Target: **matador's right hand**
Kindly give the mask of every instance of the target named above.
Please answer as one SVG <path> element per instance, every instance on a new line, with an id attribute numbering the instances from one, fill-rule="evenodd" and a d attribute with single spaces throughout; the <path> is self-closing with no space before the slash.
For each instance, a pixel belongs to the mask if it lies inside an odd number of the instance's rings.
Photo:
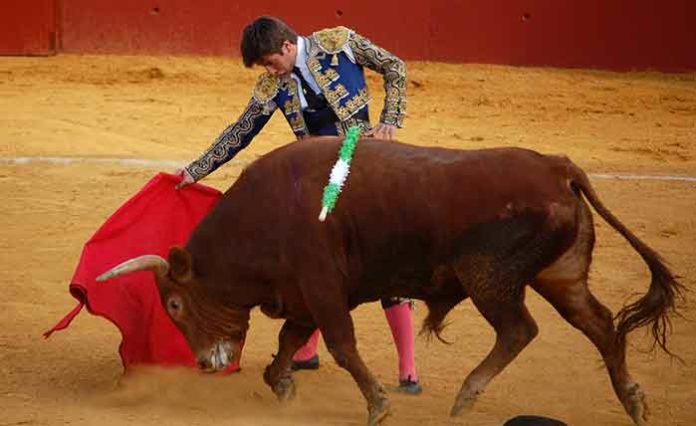
<path id="1" fill-rule="evenodd" d="M 195 182 L 194 178 L 193 178 L 185 168 L 183 168 L 178 170 L 174 173 L 181 178 L 181 181 L 176 185 L 176 189 L 178 190 L 183 188 Z"/>

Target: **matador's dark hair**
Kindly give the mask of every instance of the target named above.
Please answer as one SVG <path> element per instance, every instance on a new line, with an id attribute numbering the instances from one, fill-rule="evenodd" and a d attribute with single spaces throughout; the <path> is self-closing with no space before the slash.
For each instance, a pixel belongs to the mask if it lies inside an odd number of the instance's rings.
<path id="1" fill-rule="evenodd" d="M 251 67 L 259 62 L 264 55 L 276 53 L 281 53 L 281 47 L 286 40 L 294 44 L 297 44 L 297 33 L 284 22 L 276 17 L 268 16 L 263 16 L 256 19 L 244 28 L 242 38 L 240 50 L 245 67 Z"/>

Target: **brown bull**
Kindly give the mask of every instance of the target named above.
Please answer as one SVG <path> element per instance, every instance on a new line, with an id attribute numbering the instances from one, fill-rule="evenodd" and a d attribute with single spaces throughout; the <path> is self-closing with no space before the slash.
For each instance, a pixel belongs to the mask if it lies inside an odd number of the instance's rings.
<path id="1" fill-rule="evenodd" d="M 656 343 L 665 350 L 668 316 L 682 288 L 654 251 L 638 239 L 601 203 L 584 173 L 568 159 L 521 149 L 494 149 L 470 151 L 420 147 L 367 139 L 359 143 L 348 184 L 327 222 L 317 221 L 323 189 L 339 148 L 339 139 L 314 140 L 291 144 L 271 152 L 249 166 L 190 237 L 185 248 L 171 248 L 168 261 L 152 255 L 134 259 L 103 275 L 102 279 L 139 269 L 155 270 L 163 306 L 186 337 L 202 369 L 219 370 L 239 357 L 239 344 L 247 332 L 250 310 L 258 305 L 269 317 L 286 319 L 279 335 L 278 354 L 264 372 L 264 380 L 281 400 L 290 399 L 295 392 L 290 366 L 292 356 L 318 326 L 335 361 L 352 374 L 368 404 L 368 424 L 376 424 L 390 412 L 385 390 L 359 356 L 350 311 L 359 304 L 393 296 L 422 299 L 430 310 L 423 329 L 439 334 L 448 311 L 468 297 L 496 331 L 497 339 L 488 356 L 466 377 L 450 413 L 454 416 L 467 410 L 495 375 L 501 372 L 537 334 L 537 326 L 524 304 L 525 287 L 531 286 L 592 341 L 602 355 L 617 396 L 635 423 L 644 424 L 646 412 L 643 391 L 629 375 L 625 360 L 626 334 L 638 326 L 650 326 Z M 590 293 L 587 282 L 595 236 L 591 212 L 583 196 L 601 217 L 629 241 L 649 267 L 653 278 L 646 296 L 619 311 L 615 328 L 611 312 Z"/>

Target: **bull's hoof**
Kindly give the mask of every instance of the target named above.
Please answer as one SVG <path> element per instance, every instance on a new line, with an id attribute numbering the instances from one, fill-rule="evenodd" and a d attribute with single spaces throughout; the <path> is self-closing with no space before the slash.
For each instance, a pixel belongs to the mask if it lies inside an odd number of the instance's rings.
<path id="1" fill-rule="evenodd" d="M 643 426 L 647 425 L 647 420 L 649 412 L 645 395 L 643 391 L 638 384 L 634 384 L 627 392 L 626 396 L 625 409 L 637 426 Z"/>
<path id="2" fill-rule="evenodd" d="M 296 388 L 294 380 L 291 376 L 286 376 L 281 378 L 276 382 L 272 388 L 275 394 L 280 402 L 286 402 L 290 401 L 294 399 L 296 395 Z"/>
<path id="3" fill-rule="evenodd" d="M 374 426 L 379 425 L 382 421 L 388 417 L 391 411 L 390 402 L 385 396 L 381 396 L 377 402 L 368 406 L 368 419 L 367 426 Z"/>
<path id="4" fill-rule="evenodd" d="M 468 389 L 462 389 L 457 396 L 455 402 L 450 411 L 450 416 L 455 417 L 460 415 L 468 411 L 472 408 L 478 397 L 483 391 L 475 391 Z"/>

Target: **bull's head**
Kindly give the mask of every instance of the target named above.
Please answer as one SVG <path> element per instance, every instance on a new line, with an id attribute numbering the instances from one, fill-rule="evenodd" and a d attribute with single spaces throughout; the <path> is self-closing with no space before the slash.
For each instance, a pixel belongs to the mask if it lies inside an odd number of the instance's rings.
<path id="1" fill-rule="evenodd" d="M 198 367 L 207 371 L 219 371 L 225 369 L 229 364 L 239 360 L 242 342 L 247 331 L 249 318 L 249 309 L 232 305 L 226 302 L 224 295 L 220 293 L 220 289 L 211 288 L 195 276 L 191 255 L 184 248 L 174 247 L 169 252 L 168 260 L 156 255 L 145 255 L 126 261 L 97 277 L 97 281 L 103 281 L 110 278 L 142 270 L 149 270 L 154 272 L 160 295 L 162 305 L 169 316 L 185 337 L 196 358 Z"/>

